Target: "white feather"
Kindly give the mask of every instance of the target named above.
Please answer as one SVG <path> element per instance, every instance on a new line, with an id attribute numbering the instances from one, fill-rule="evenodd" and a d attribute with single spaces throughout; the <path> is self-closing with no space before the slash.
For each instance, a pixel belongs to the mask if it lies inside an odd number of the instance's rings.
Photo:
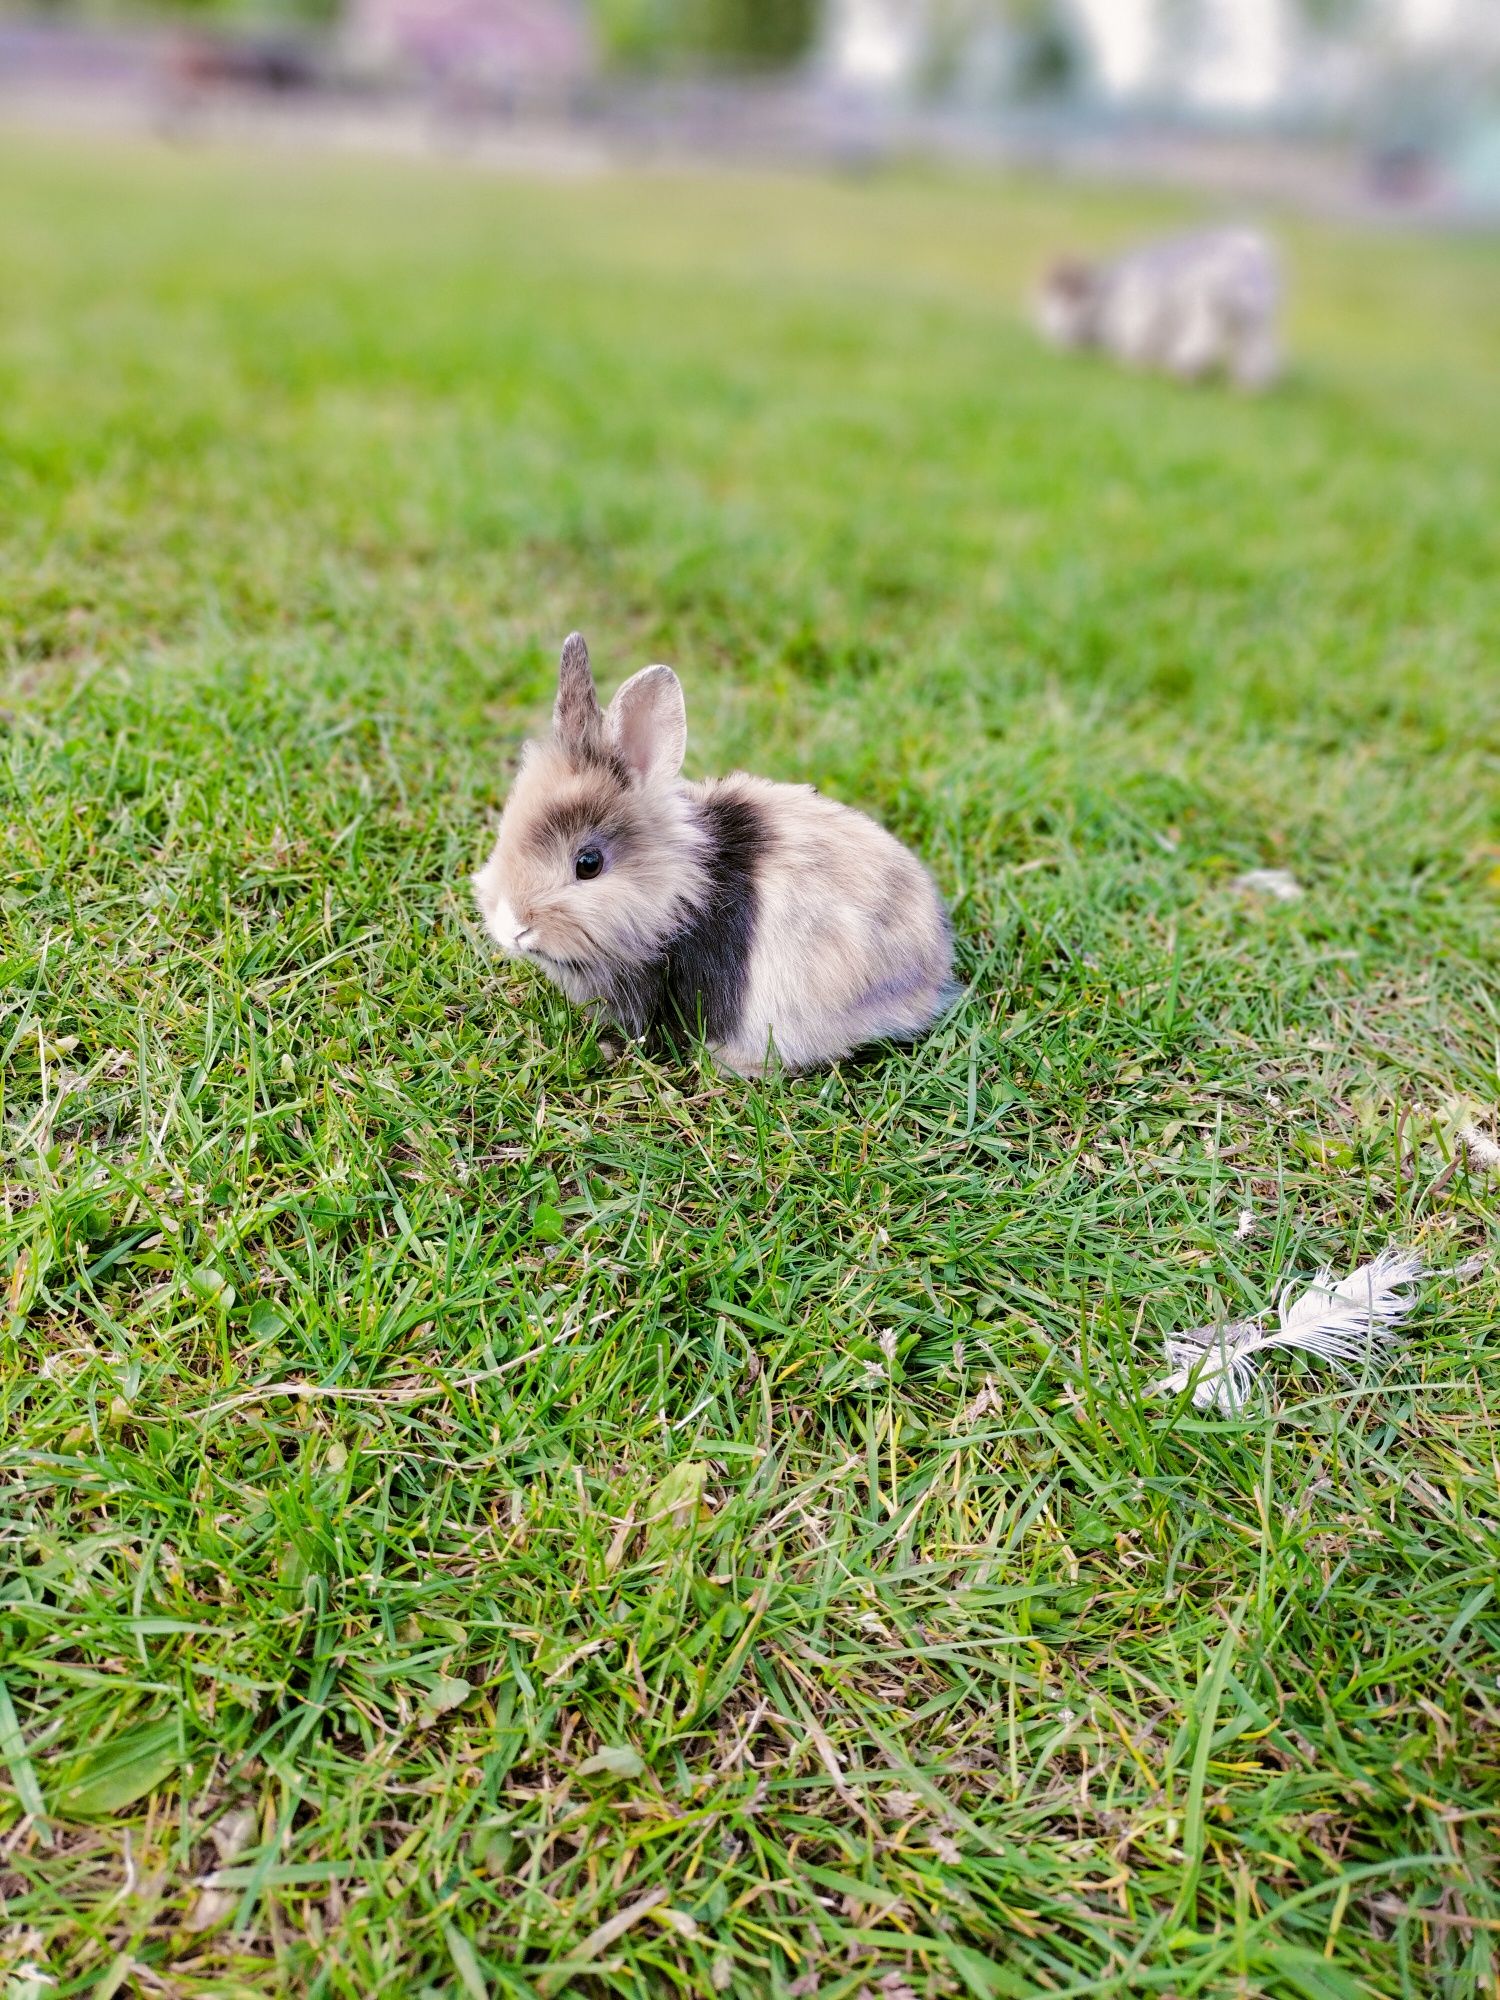
<path id="1" fill-rule="evenodd" d="M 1471 1168 L 1477 1174 L 1487 1174 L 1500 1169 L 1500 1145 L 1476 1124 L 1471 1122 L 1461 1127 L 1457 1135 L 1467 1152 Z"/>
<path id="2" fill-rule="evenodd" d="M 1235 1414 L 1244 1408 L 1257 1380 L 1258 1358 L 1274 1348 L 1295 1348 L 1325 1361 L 1347 1376 L 1379 1354 L 1416 1301 L 1412 1289 L 1424 1273 L 1422 1261 L 1415 1253 L 1390 1248 L 1337 1282 L 1326 1267 L 1294 1298 L 1294 1284 L 1282 1289 L 1276 1325 L 1268 1329 L 1258 1319 L 1199 1329 L 1165 1339 L 1165 1357 L 1171 1372 L 1151 1385 L 1151 1393 L 1175 1393 L 1190 1387 L 1194 1406 Z"/>

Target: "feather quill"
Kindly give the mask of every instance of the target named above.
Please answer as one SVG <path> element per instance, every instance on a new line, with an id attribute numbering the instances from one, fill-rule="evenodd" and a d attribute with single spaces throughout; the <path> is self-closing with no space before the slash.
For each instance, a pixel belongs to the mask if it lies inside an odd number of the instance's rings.
<path id="1" fill-rule="evenodd" d="M 1275 1325 L 1267 1327 L 1262 1320 L 1237 1321 L 1166 1338 L 1164 1345 L 1169 1372 L 1151 1385 L 1150 1393 L 1176 1393 L 1189 1388 L 1195 1406 L 1234 1415 L 1243 1410 L 1255 1386 L 1261 1357 L 1274 1349 L 1293 1348 L 1324 1360 L 1346 1377 L 1390 1347 L 1397 1327 L 1415 1305 L 1415 1287 L 1425 1271 L 1421 1258 L 1412 1252 L 1390 1248 L 1337 1282 L 1330 1266 L 1322 1269 L 1299 1293 L 1295 1281 L 1282 1289 Z"/>

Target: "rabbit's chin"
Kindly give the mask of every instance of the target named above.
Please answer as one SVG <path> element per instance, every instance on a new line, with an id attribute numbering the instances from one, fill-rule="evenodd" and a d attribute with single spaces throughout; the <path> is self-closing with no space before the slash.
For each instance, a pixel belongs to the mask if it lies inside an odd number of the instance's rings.
<path id="1" fill-rule="evenodd" d="M 537 957 L 538 969 L 576 1006 L 585 1007 L 602 1004 L 613 988 L 614 982 L 602 968 L 570 960 L 546 959 Z"/>
<path id="2" fill-rule="evenodd" d="M 560 981 L 566 976 L 579 977 L 591 976 L 591 968 L 579 960 L 556 957 L 537 949 L 531 949 L 519 954 L 555 980 Z"/>

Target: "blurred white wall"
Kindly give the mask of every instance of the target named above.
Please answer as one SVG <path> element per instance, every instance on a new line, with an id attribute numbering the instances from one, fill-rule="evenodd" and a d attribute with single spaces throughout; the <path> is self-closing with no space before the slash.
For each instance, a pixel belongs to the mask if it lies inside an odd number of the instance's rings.
<path id="1" fill-rule="evenodd" d="M 1056 0 L 1085 47 L 1088 71 L 1103 97 L 1123 104 L 1147 99 L 1209 114 L 1251 117 L 1347 105 L 1375 86 L 1394 56 L 1500 59 L 1500 0 L 1368 0 L 1332 17 L 1297 0 Z M 912 91 L 921 79 L 935 36 L 953 34 L 955 21 L 969 22 L 977 64 L 984 34 L 1015 15 L 1005 0 L 826 0 L 823 72 L 836 82 L 885 95 Z"/>
<path id="2" fill-rule="evenodd" d="M 828 0 L 823 33 L 823 53 L 826 72 L 838 83 L 883 94 L 902 90 L 913 79 L 922 58 L 928 28 L 927 10 L 921 0 Z"/>
<path id="3" fill-rule="evenodd" d="M 1076 13 L 1088 41 L 1094 68 L 1104 90 L 1113 97 L 1130 97 L 1149 85 L 1157 59 L 1156 30 L 1157 0 L 1077 0 Z"/>

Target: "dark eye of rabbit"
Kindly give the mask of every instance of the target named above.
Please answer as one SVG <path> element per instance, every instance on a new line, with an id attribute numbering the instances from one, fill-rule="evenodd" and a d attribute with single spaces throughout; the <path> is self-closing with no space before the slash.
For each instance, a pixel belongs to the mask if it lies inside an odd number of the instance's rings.
<path id="1" fill-rule="evenodd" d="M 590 846 L 579 852 L 575 859 L 575 877 L 581 880 L 591 880 L 599 875 L 603 867 L 603 856 L 600 850 Z"/>

